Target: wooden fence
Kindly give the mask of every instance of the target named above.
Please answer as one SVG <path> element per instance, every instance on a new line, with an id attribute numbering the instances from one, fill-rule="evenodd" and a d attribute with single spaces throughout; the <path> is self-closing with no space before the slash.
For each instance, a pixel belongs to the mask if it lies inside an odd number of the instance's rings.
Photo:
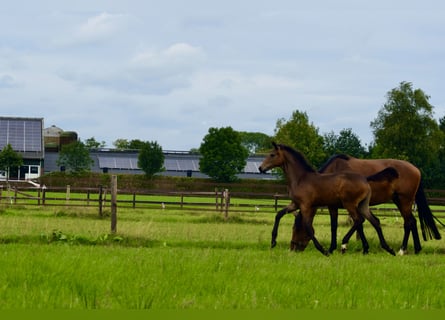
<path id="1" fill-rule="evenodd" d="M 97 207 L 99 215 L 103 215 L 104 208 L 110 208 L 117 207 L 138 209 L 136 208 L 166 209 L 187 209 L 199 211 L 215 211 L 224 213 L 227 218 L 228 212 L 251 212 L 258 211 L 275 212 L 288 204 L 289 199 L 287 194 L 282 194 L 239 192 L 231 192 L 227 189 L 216 189 L 212 191 L 164 191 L 142 190 L 126 190 L 115 188 L 115 192 L 111 192 L 113 186 L 94 188 L 73 188 L 69 186 L 65 188 L 51 188 L 19 187 L 15 186 L 9 188 L 4 185 L 0 185 L 0 204 L 36 206 Z M 445 190 L 427 190 L 429 204 L 445 206 Z M 373 210 L 394 210 L 393 206 L 386 208 L 381 206 Z M 445 212 L 445 208 L 433 210 L 436 212 Z M 115 193 L 115 199 L 112 198 Z"/>

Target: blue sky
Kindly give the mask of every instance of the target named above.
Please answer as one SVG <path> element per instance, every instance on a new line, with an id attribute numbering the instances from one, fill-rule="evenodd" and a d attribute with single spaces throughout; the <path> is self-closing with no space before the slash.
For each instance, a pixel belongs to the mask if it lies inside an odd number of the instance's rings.
<path id="1" fill-rule="evenodd" d="M 445 92 L 443 83 L 445 71 L 445 1 L 349 1 L 345 0 L 331 1 L 168 1 L 3 1 L 0 13 L 0 116 L 44 117 L 46 127 L 55 125 L 67 131 L 76 131 L 82 140 L 92 137 L 99 141 L 105 141 L 109 148 L 117 138 L 157 141 L 165 150 L 187 150 L 198 147 L 209 128 L 230 126 L 236 130 L 273 134 L 278 118 L 289 118 L 294 110 L 304 111 L 321 134 L 350 127 L 366 145 L 373 139 L 370 124 L 386 100 L 386 93 L 406 80 L 428 94 L 437 120 L 445 115 Z"/>

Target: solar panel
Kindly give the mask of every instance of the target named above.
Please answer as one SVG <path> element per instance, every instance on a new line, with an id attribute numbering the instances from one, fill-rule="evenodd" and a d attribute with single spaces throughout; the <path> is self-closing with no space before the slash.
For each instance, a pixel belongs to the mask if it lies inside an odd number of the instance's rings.
<path id="1" fill-rule="evenodd" d="M 164 166 L 167 171 L 186 171 L 190 170 L 195 171 L 199 171 L 199 160 L 197 159 L 173 159 L 165 158 L 164 162 Z"/>
<path id="2" fill-rule="evenodd" d="M 116 157 L 102 156 L 98 156 L 99 166 L 100 168 L 121 169 L 139 169 L 137 165 L 138 159 L 133 157 Z"/>
<path id="3" fill-rule="evenodd" d="M 9 143 L 16 152 L 43 152 L 42 143 L 43 138 L 42 133 L 42 119 L 18 118 L 0 118 L 0 147 L 3 148 Z"/>
<path id="4" fill-rule="evenodd" d="M 97 156 L 100 168 L 119 169 L 124 169 L 128 170 L 131 169 L 135 170 L 140 169 L 137 164 L 138 162 L 138 154 L 130 155 L 102 154 Z M 185 172 L 190 170 L 196 172 L 200 172 L 199 163 L 199 157 L 182 157 L 165 155 L 164 166 L 167 171 Z M 248 159 L 244 168 L 243 173 L 253 173 L 255 174 L 260 173 L 258 169 L 261 163 L 261 160 L 255 159 Z"/>
<path id="5" fill-rule="evenodd" d="M 258 168 L 261 164 L 261 162 L 255 161 L 250 161 L 248 160 L 244 169 L 244 172 L 247 173 L 260 173 Z"/>

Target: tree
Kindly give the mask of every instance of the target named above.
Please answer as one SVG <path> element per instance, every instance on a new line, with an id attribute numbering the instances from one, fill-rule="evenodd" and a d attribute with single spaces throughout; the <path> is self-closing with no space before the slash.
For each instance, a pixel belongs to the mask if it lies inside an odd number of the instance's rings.
<path id="1" fill-rule="evenodd" d="M 439 128 L 443 135 L 442 142 L 439 148 L 437 165 L 431 168 L 431 173 L 428 169 L 427 175 L 430 177 L 429 182 L 429 187 L 440 189 L 445 188 L 445 116 L 439 119 Z"/>
<path id="2" fill-rule="evenodd" d="M 132 149 L 133 150 L 139 150 L 143 148 L 146 143 L 146 142 L 143 141 L 138 139 L 133 139 L 129 141 L 126 139 L 117 139 L 117 140 L 113 142 L 113 144 L 117 149 L 124 150 Z"/>
<path id="3" fill-rule="evenodd" d="M 11 168 L 16 168 L 20 167 L 23 163 L 23 159 L 21 155 L 14 151 L 11 145 L 12 144 L 7 144 L 0 153 L 0 170 L 4 170 L 6 173 L 6 179 L 8 182 L 9 178 Z"/>
<path id="4" fill-rule="evenodd" d="M 151 178 L 157 173 L 164 171 L 164 156 L 162 148 L 157 142 L 144 142 L 139 150 L 138 161 L 138 165 L 144 172 L 147 177 Z"/>
<path id="5" fill-rule="evenodd" d="M 279 143 L 288 145 L 297 149 L 305 155 L 309 162 L 318 167 L 325 159 L 325 154 L 323 146 L 323 137 L 319 135 L 318 130 L 312 123 L 309 123 L 308 115 L 304 112 L 295 110 L 289 120 L 282 118 L 277 121 L 275 131 L 274 139 Z"/>
<path id="6" fill-rule="evenodd" d="M 123 150 L 128 149 L 129 143 L 127 139 L 118 139 L 114 141 L 113 144 L 116 149 Z"/>
<path id="7" fill-rule="evenodd" d="M 90 171 L 92 166 L 94 162 L 90 156 L 89 150 L 85 144 L 79 140 L 66 145 L 63 145 L 58 158 L 57 162 L 56 162 L 58 166 L 65 167 L 65 171 L 66 170 L 73 173 L 80 173 Z"/>
<path id="8" fill-rule="evenodd" d="M 202 156 L 199 163 L 201 172 L 220 182 L 230 182 L 236 180 L 236 174 L 241 173 L 246 164 L 246 160 L 248 156 L 248 152 L 246 148 L 242 146 L 240 134 L 232 129 L 231 127 L 226 127 L 224 128 L 210 128 L 207 135 L 204 138 L 200 146 L 200 152 Z"/>
<path id="9" fill-rule="evenodd" d="M 241 138 L 241 142 L 243 146 L 247 149 L 250 154 L 254 154 L 258 152 L 264 152 L 270 149 L 272 141 L 271 137 L 263 133 L 257 132 L 246 132 L 240 131 L 242 132 L 239 132 Z"/>
<path id="10" fill-rule="evenodd" d="M 104 148 L 106 144 L 106 142 L 105 141 L 99 142 L 93 137 L 86 139 L 84 143 L 87 149 L 91 150 L 92 149 Z"/>
<path id="11" fill-rule="evenodd" d="M 324 142 L 324 149 L 328 156 L 335 154 L 344 153 L 352 156 L 358 158 L 362 158 L 366 155 L 366 151 L 364 147 L 363 147 L 359 138 L 355 133 L 353 133 L 351 128 L 346 129 L 342 129 L 337 136 L 333 131 L 323 136 Z"/>
<path id="12" fill-rule="evenodd" d="M 379 111 L 376 119 L 370 123 L 374 136 L 373 157 L 405 159 L 409 161 L 423 169 L 437 165 L 438 154 L 439 148 L 443 140 L 443 134 L 433 116 L 433 107 L 429 102 L 429 96 L 424 93 L 421 89 L 413 89 L 412 84 L 408 82 L 401 82 L 399 87 L 393 89 L 387 93 L 387 101 Z"/>

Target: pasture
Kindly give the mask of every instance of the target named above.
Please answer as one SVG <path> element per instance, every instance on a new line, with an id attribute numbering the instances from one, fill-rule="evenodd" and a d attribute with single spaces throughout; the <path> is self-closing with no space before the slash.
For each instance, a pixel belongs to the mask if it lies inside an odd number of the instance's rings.
<path id="1" fill-rule="evenodd" d="M 217 211 L 196 211 L 192 209 L 163 210 L 159 208 L 118 208 L 117 234 L 110 234 L 110 217 L 98 218 L 97 208 L 81 207 L 34 207 L 23 205 L 1 206 L 0 215 L 0 309 L 143 309 L 162 310 L 169 309 L 242 310 L 316 309 L 321 310 L 357 309 L 394 310 L 432 310 L 445 308 L 444 274 L 445 256 L 445 240 L 422 241 L 423 250 L 415 256 L 412 241 L 408 245 L 409 255 L 393 257 L 381 248 L 375 231 L 369 223 L 365 221 L 365 232 L 370 244 L 369 255 L 362 255 L 361 242 L 352 237 L 347 254 L 342 255 L 338 250 L 328 257 L 322 256 L 311 242 L 306 251 L 297 253 L 288 251 L 293 219 L 292 215 L 283 217 L 275 249 L 270 249 L 270 239 L 275 213 L 272 209 L 230 214 L 228 222 Z M 398 251 L 403 235 L 403 221 L 397 211 L 387 217 L 380 216 L 384 233 L 389 245 Z M 320 243 L 327 248 L 330 240 L 329 216 L 317 214 L 313 224 Z M 337 236 L 342 237 L 350 227 L 345 216 L 341 216 Z M 444 229 L 440 227 L 441 234 L 445 236 Z"/>

